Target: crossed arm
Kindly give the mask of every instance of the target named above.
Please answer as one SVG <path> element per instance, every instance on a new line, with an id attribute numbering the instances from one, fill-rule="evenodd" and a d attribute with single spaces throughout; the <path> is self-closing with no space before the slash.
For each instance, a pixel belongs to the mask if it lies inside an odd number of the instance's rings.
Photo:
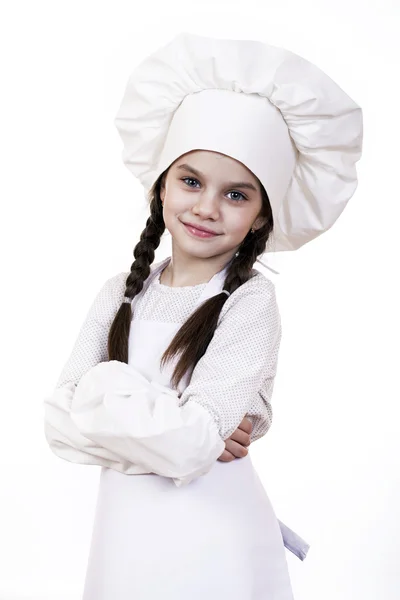
<path id="1" fill-rule="evenodd" d="M 280 340 L 280 321 L 272 284 L 267 280 L 259 287 L 252 284 L 243 289 L 240 299 L 229 307 L 216 330 L 208 349 L 194 369 L 190 383 L 183 392 L 179 408 L 170 388 L 154 392 L 149 381 L 142 381 L 133 367 L 117 361 L 107 362 L 106 351 L 108 330 L 119 305 L 114 293 L 121 274 L 107 281 L 93 303 L 53 394 L 45 400 L 45 434 L 52 451 L 60 457 L 73 462 L 106 466 L 126 473 L 153 472 L 173 477 L 176 484 L 181 485 L 208 471 L 215 460 L 228 461 L 247 452 L 245 447 L 250 443 L 251 422 L 245 417 L 251 395 L 263 393 L 262 384 L 271 392 Z M 127 376 L 125 395 L 117 394 L 123 376 Z M 250 352 L 253 346 L 257 347 L 256 357 Z M 240 364 L 232 364 L 240 354 Z M 132 426 L 126 429 L 128 416 Z M 215 355 L 221 359 L 216 364 Z"/>

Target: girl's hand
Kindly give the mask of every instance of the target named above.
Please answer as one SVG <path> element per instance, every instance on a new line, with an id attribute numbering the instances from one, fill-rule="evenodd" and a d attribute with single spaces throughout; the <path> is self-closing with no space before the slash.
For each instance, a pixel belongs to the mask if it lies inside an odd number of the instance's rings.
<path id="1" fill-rule="evenodd" d="M 229 438 L 225 442 L 225 450 L 218 459 L 220 461 L 225 462 L 229 462 L 237 458 L 245 457 L 248 453 L 247 447 L 250 445 L 250 436 L 252 429 L 252 423 L 246 416 L 242 421 L 239 426 Z"/>

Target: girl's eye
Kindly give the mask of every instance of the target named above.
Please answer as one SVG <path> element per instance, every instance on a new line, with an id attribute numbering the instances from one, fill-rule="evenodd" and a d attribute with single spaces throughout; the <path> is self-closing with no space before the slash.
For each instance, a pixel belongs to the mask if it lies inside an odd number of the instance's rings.
<path id="1" fill-rule="evenodd" d="M 246 201 L 247 199 L 243 194 L 237 191 L 233 191 L 228 193 L 237 194 L 242 198 L 236 199 L 233 199 L 235 202 Z"/>
<path id="2" fill-rule="evenodd" d="M 237 191 L 231 191 L 230 194 L 237 194 L 241 197 L 238 199 L 231 199 L 235 202 L 237 202 L 246 201 L 247 199 L 245 195 Z M 190 177 L 185 177 L 181 179 L 190 187 L 194 187 L 186 183 L 186 180 L 198 182 L 199 184 L 198 180 Z"/>
<path id="3" fill-rule="evenodd" d="M 198 181 L 197 180 L 189 177 L 186 177 L 182 178 L 182 182 L 183 180 L 186 184 L 186 180 L 194 181 Z M 191 186 L 189 185 L 189 187 L 193 187 Z"/>

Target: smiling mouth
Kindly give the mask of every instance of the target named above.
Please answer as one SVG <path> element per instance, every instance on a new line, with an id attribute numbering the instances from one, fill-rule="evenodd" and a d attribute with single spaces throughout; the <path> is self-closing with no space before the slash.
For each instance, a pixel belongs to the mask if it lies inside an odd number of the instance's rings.
<path id="1" fill-rule="evenodd" d="M 208 238 L 215 237 L 222 234 L 215 233 L 213 232 L 209 232 L 198 229 L 195 227 L 189 224 L 182 222 L 181 222 L 185 228 L 188 233 L 193 236 L 200 238 Z"/>
<path id="2" fill-rule="evenodd" d="M 203 228 L 200 226 L 186 222 L 183 222 L 183 224 L 189 227 L 197 230 L 200 231 L 214 235 L 221 235 L 211 230 L 206 229 L 208 228 Z"/>

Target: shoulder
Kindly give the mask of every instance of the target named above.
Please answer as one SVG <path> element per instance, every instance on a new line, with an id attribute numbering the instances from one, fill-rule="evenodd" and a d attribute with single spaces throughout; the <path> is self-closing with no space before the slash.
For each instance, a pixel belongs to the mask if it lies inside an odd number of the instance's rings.
<path id="1" fill-rule="evenodd" d="M 276 301 L 276 292 L 274 283 L 262 273 L 253 268 L 251 276 L 248 280 L 233 292 L 228 298 L 224 306 L 232 306 L 241 304 L 244 298 L 253 298 L 255 302 L 266 304 L 270 303 L 272 301 Z"/>
<path id="2" fill-rule="evenodd" d="M 219 320 L 229 319 L 262 322 L 268 322 L 280 319 L 279 310 L 276 295 L 275 284 L 267 277 L 262 273 L 253 268 L 251 277 L 228 297 L 221 311 Z"/>
<path id="3" fill-rule="evenodd" d="M 246 293 L 250 293 L 250 289 L 253 294 L 262 294 L 271 295 L 275 296 L 275 285 L 271 279 L 270 279 L 261 272 L 253 268 L 252 271 L 252 275 L 246 283 L 241 286 L 236 291 L 242 290 L 246 290 Z"/>
<path id="4" fill-rule="evenodd" d="M 126 282 L 129 272 L 121 272 L 112 276 L 106 280 L 101 291 L 104 298 L 108 298 L 110 302 L 117 302 L 121 303 L 123 299 L 125 291 L 126 286 Z"/>
<path id="5" fill-rule="evenodd" d="M 99 322 L 107 322 L 112 321 L 123 300 L 126 280 L 128 273 L 120 272 L 106 279 L 101 286 L 92 304 L 90 312 L 90 316 Z"/>

